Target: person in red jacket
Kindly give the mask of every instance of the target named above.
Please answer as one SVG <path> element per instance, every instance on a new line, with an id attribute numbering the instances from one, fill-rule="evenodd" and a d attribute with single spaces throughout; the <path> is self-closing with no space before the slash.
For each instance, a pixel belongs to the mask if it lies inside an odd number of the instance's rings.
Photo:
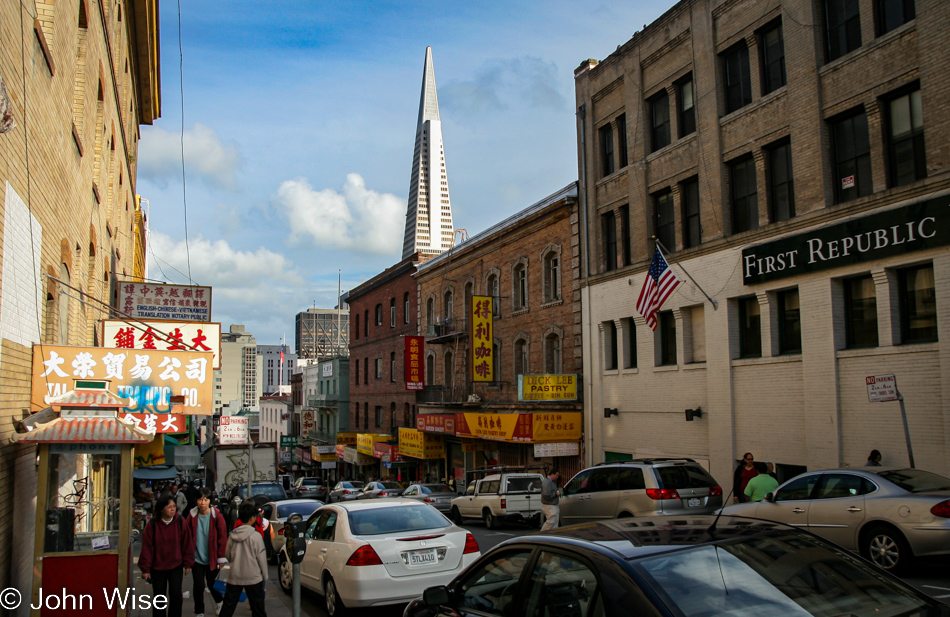
<path id="1" fill-rule="evenodd" d="M 228 534 L 224 517 L 218 509 L 211 505 L 211 491 L 207 488 L 203 488 L 198 491 L 197 506 L 190 511 L 186 520 L 195 541 L 194 562 L 192 573 L 194 586 L 193 591 L 194 604 L 196 617 L 204 617 L 204 590 L 207 585 L 215 604 L 215 613 L 219 612 L 224 596 L 214 588 L 214 582 L 217 576 L 219 567 L 227 562 L 225 556 Z"/>
<path id="2" fill-rule="evenodd" d="M 182 617 L 182 589 L 183 575 L 189 574 L 194 563 L 195 546 L 190 527 L 178 513 L 174 497 L 168 493 L 164 493 L 157 499 L 152 518 L 145 527 L 142 538 L 142 546 L 138 564 L 143 574 L 143 578 L 153 586 L 153 596 L 163 595 L 167 599 L 167 617 Z M 165 617 L 166 610 L 157 608 L 153 605 L 153 617 Z"/>

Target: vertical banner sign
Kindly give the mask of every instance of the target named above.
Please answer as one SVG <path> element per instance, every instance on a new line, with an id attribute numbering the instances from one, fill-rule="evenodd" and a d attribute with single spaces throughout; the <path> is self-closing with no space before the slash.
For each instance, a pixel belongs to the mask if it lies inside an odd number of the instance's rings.
<path id="1" fill-rule="evenodd" d="M 405 372 L 406 390 L 424 390 L 424 385 L 423 352 L 424 348 L 424 338 L 421 336 L 405 336 Z"/>
<path id="2" fill-rule="evenodd" d="M 492 331 L 493 325 L 492 296 L 473 296 L 471 309 L 472 313 L 472 323 L 471 339 L 472 361 L 473 373 L 472 378 L 474 382 L 494 382 L 493 367 L 493 338 Z"/>

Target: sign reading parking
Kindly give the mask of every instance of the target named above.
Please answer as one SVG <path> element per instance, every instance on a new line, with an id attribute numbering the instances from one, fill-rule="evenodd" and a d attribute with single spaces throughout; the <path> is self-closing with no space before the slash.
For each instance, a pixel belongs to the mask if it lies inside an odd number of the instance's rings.
<path id="1" fill-rule="evenodd" d="M 242 445 L 248 443 L 248 418 L 245 416 L 221 416 L 219 426 L 219 445 Z"/>
<path id="2" fill-rule="evenodd" d="M 892 374 L 887 375 L 867 376 L 866 380 L 869 402 L 885 402 L 898 400 L 898 393 L 896 383 L 896 377 Z"/>

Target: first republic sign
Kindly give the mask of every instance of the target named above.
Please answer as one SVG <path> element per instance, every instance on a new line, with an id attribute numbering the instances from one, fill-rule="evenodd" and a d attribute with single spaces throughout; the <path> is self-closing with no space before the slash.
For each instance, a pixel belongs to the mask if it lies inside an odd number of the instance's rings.
<path id="1" fill-rule="evenodd" d="M 950 244 L 950 196 L 943 196 L 859 218 L 767 243 L 745 248 L 742 252 L 743 283 L 748 285 L 900 255 L 910 252 L 940 247 Z"/>

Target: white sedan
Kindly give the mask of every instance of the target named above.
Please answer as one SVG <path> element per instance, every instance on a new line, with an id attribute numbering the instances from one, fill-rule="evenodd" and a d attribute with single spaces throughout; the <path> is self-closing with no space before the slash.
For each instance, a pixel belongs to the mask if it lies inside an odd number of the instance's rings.
<path id="1" fill-rule="evenodd" d="M 328 615 L 338 617 L 347 608 L 401 604 L 419 597 L 426 588 L 447 584 L 480 556 L 479 547 L 472 534 L 454 524 L 430 505 L 407 499 L 353 501 L 324 505 L 310 516 L 305 536 L 307 545 L 301 568 L 301 585 L 325 596 Z M 279 583 L 286 593 L 292 590 L 292 566 L 285 546 L 279 554 Z"/>

